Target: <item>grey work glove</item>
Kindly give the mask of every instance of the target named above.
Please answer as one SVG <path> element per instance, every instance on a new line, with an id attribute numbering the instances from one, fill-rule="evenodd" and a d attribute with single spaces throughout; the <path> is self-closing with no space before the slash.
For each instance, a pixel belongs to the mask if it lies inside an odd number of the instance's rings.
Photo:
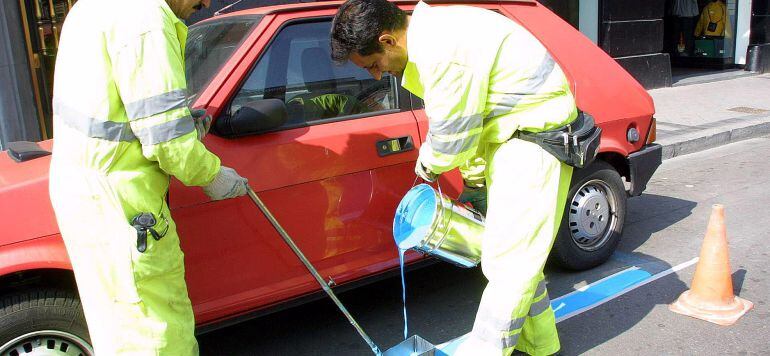
<path id="1" fill-rule="evenodd" d="M 247 194 L 248 180 L 238 175 L 234 169 L 225 166 L 221 166 L 220 170 L 216 177 L 209 185 L 203 187 L 204 192 L 213 200 L 220 200 L 238 197 Z"/>
<path id="2" fill-rule="evenodd" d="M 196 130 L 198 134 L 198 139 L 201 140 L 205 137 L 208 132 L 210 128 L 212 119 L 210 115 L 207 115 L 205 109 L 190 109 L 191 115 L 193 119 Z"/>
<path id="3" fill-rule="evenodd" d="M 418 159 L 415 166 L 415 174 L 419 177 L 428 182 L 435 182 L 438 177 L 440 175 L 432 172 L 423 165 L 418 158 Z"/>
<path id="4" fill-rule="evenodd" d="M 487 190 L 486 186 L 478 187 L 470 187 L 465 184 L 463 191 L 457 200 L 461 203 L 470 203 L 474 209 L 481 213 L 482 215 L 486 215 L 487 207 Z"/>

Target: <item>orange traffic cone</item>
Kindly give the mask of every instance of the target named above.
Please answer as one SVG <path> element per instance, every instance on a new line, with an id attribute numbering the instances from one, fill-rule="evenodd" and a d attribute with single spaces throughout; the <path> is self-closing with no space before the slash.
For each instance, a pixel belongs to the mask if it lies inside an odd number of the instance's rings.
<path id="1" fill-rule="evenodd" d="M 753 308 L 753 303 L 734 295 L 732 281 L 724 219 L 724 207 L 716 203 L 713 207 L 706 234 L 701 250 L 699 259 L 690 289 L 681 294 L 677 301 L 669 306 L 670 311 L 697 318 L 721 325 L 732 325 L 749 310 Z"/>

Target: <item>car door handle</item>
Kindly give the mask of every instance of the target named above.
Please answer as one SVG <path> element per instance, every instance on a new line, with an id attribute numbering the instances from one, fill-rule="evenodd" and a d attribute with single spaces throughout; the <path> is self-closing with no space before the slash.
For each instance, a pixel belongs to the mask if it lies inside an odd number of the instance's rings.
<path id="1" fill-rule="evenodd" d="M 389 155 L 414 150 L 414 144 L 413 140 L 411 136 L 402 136 L 404 137 L 390 138 L 376 142 L 376 144 L 378 155 L 382 157 Z"/>

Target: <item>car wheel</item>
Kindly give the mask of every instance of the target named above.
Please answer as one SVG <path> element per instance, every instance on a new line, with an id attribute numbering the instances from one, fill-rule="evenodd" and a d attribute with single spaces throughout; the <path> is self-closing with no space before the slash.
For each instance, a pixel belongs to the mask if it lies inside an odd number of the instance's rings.
<path id="1" fill-rule="evenodd" d="M 622 233 L 626 211 L 626 191 L 620 176 L 614 168 L 606 162 L 597 160 L 588 167 L 574 171 L 565 209 L 560 228 L 550 259 L 561 267 L 574 270 L 585 270 L 604 263 L 616 249 Z"/>
<path id="2" fill-rule="evenodd" d="M 85 319 L 76 293 L 62 290 L 37 290 L 3 296 L 0 300 L 0 355 L 18 356 L 31 354 L 36 355 L 58 355 L 89 356 L 93 354 Z"/>

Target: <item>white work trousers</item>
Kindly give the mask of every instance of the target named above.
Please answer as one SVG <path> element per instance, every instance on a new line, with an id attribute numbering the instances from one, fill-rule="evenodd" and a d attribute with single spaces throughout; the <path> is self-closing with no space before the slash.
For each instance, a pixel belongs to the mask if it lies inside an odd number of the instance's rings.
<path id="1" fill-rule="evenodd" d="M 559 227 L 569 189 L 572 167 L 562 163 L 536 144 L 516 139 L 500 144 L 490 144 L 487 148 L 488 211 L 482 246 L 482 269 L 488 280 L 470 337 L 458 349 L 457 355 L 509 355 L 516 349 L 532 355 L 544 355 L 556 353 L 560 347 L 555 325 L 555 320 L 545 286 L 543 268 Z"/>

